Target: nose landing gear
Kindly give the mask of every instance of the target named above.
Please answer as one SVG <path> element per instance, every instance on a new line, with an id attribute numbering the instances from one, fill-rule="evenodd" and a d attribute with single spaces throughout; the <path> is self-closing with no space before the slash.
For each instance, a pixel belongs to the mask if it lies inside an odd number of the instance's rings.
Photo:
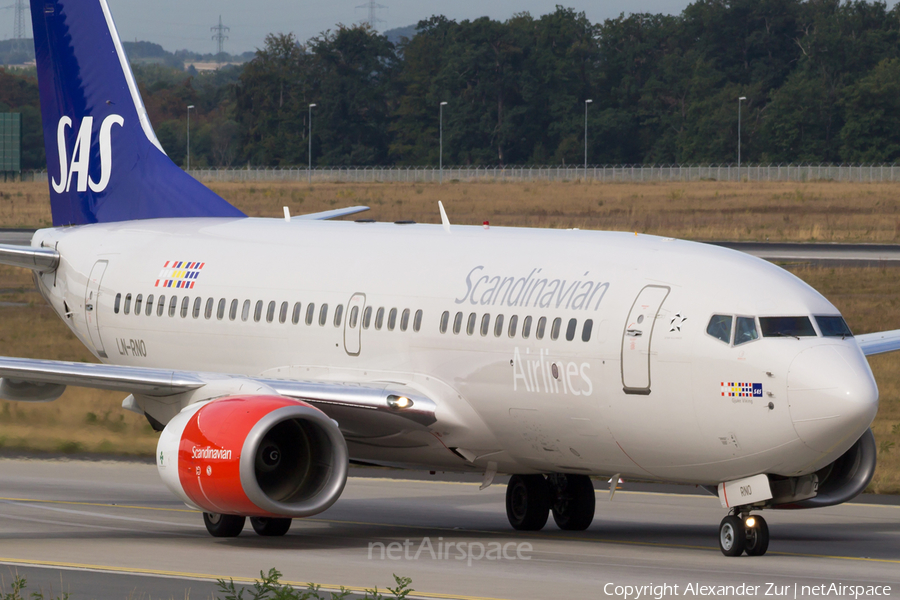
<path id="1" fill-rule="evenodd" d="M 725 517 L 720 524 L 719 531 L 719 546 L 723 554 L 727 556 L 739 556 L 745 552 L 749 556 L 761 556 L 766 553 L 769 543 L 769 531 L 765 519 L 761 516 L 735 512 Z"/>

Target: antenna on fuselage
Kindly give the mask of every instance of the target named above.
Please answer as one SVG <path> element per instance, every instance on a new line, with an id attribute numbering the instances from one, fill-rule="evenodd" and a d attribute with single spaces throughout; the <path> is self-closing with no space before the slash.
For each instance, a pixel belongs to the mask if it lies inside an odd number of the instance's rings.
<path id="1" fill-rule="evenodd" d="M 450 233 L 450 223 L 443 205 L 439 199 L 438 204 L 441 217 L 442 225 L 444 229 L 447 233 Z"/>

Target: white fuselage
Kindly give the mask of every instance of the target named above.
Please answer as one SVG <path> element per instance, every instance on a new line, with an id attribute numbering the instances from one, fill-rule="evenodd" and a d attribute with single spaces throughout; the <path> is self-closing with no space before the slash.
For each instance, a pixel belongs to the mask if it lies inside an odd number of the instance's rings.
<path id="1" fill-rule="evenodd" d="M 835 460 L 868 428 L 877 407 L 877 389 L 865 359 L 852 337 L 764 337 L 737 347 L 706 334 L 711 315 L 794 316 L 838 315 L 836 308 L 813 289 L 780 268 L 744 254 L 706 245 L 637 234 L 454 226 L 448 234 L 441 226 L 264 219 L 180 219 L 141 221 L 40 230 L 32 245 L 56 247 L 62 257 L 58 271 L 39 277 L 40 290 L 72 330 L 102 361 L 115 364 L 334 382 L 395 382 L 409 386 L 437 402 L 437 422 L 426 432 L 384 436 L 375 430 L 347 440 L 353 459 L 434 469 L 483 469 L 492 461 L 500 472 L 555 472 L 608 474 L 711 484 L 761 473 L 790 476 L 809 473 Z M 179 408 L 146 402 L 141 408 L 164 423 Z M 547 318 L 543 338 L 537 339 L 540 318 Z M 457 313 L 462 313 L 459 333 L 453 333 Z M 522 334 L 527 316 L 531 322 L 528 338 Z M 299 301 L 299 323 L 292 322 Z"/>

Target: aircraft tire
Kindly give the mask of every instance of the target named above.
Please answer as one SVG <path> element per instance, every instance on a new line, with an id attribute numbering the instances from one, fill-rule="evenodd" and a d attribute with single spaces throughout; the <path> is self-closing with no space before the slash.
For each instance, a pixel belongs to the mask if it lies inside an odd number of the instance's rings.
<path id="1" fill-rule="evenodd" d="M 536 531 L 542 529 L 548 520 L 551 502 L 550 493 L 550 487 L 543 475 L 513 475 L 508 483 L 506 495 L 506 506 L 508 520 L 514 529 L 525 531 Z"/>
<path id="2" fill-rule="evenodd" d="M 244 516 L 230 515 L 226 515 L 204 512 L 203 515 L 204 523 L 209 533 L 214 537 L 235 537 L 239 535 L 243 529 L 246 519 Z"/>
<path id="3" fill-rule="evenodd" d="M 583 475 L 561 475 L 556 477 L 555 481 L 562 485 L 554 486 L 554 502 L 552 508 L 552 512 L 554 520 L 560 529 L 570 531 L 583 531 L 589 527 L 594 517 L 595 511 L 595 498 L 594 489 L 590 477 Z"/>
<path id="4" fill-rule="evenodd" d="M 269 536 L 273 537 L 280 536 L 284 536 L 290 528 L 293 520 L 289 518 L 267 518 L 251 517 L 250 521 L 253 528 L 256 533 L 261 536 Z"/>
<path id="5" fill-rule="evenodd" d="M 740 556 L 745 550 L 747 543 L 747 537 L 743 520 L 739 517 L 734 515 L 728 515 L 721 521 L 719 531 L 719 543 L 720 549 L 725 556 Z"/>
<path id="6" fill-rule="evenodd" d="M 766 521 L 760 516 L 754 514 L 755 523 L 754 527 L 747 529 L 747 542 L 745 551 L 748 556 L 761 556 L 765 554 L 768 548 L 769 542 L 769 530 Z"/>

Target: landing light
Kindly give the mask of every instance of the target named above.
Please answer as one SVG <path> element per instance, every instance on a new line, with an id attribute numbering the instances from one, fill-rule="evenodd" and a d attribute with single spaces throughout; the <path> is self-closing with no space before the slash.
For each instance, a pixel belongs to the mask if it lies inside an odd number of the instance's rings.
<path id="1" fill-rule="evenodd" d="M 395 409 L 405 409 L 414 405 L 413 401 L 409 398 L 404 396 L 390 395 L 387 399 L 388 407 Z"/>
<path id="2" fill-rule="evenodd" d="M 748 528 L 752 528 L 755 526 L 756 522 L 754 517 L 750 516 L 745 521 L 745 526 Z"/>

